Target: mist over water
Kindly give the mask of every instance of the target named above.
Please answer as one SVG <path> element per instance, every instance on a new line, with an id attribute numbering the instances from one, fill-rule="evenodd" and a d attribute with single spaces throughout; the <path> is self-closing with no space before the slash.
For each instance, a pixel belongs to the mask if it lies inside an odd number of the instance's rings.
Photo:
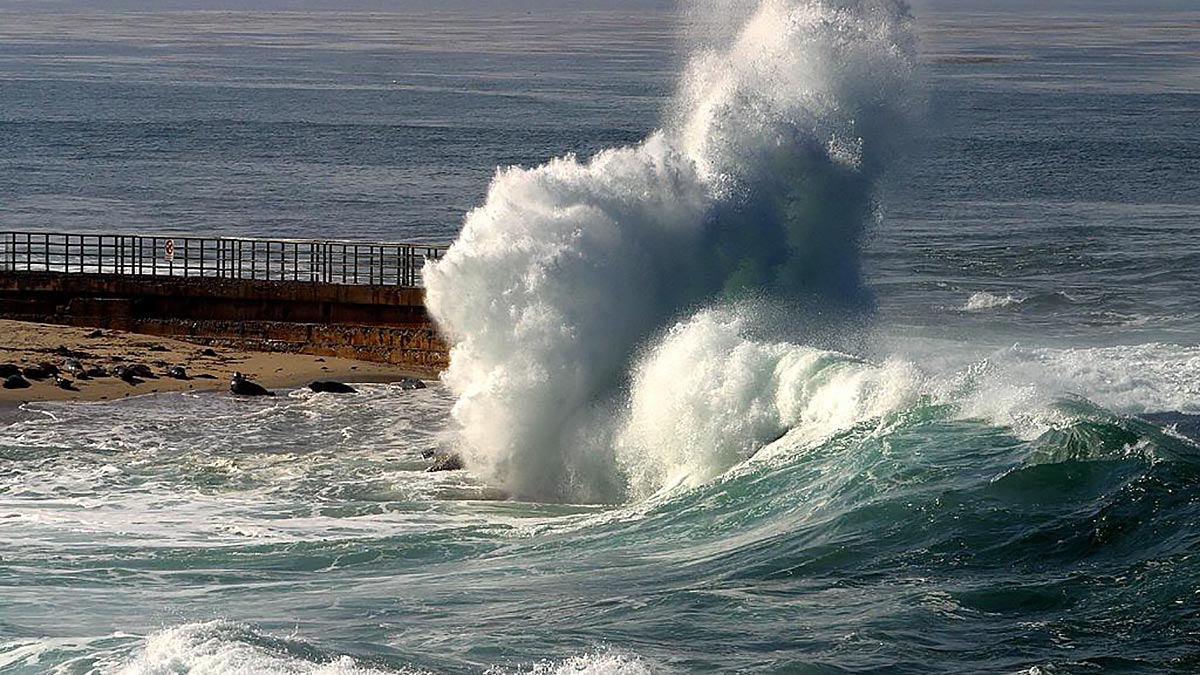
<path id="1" fill-rule="evenodd" d="M 633 483 L 643 492 L 655 482 L 637 472 L 643 461 L 617 463 L 613 435 L 640 380 L 631 379 L 634 355 L 644 343 L 699 307 L 756 293 L 804 300 L 819 310 L 867 309 L 871 303 L 860 274 L 859 243 L 872 213 L 873 185 L 912 115 L 914 50 L 907 7 L 900 2 L 790 2 L 767 0 L 748 13 L 715 3 L 702 6 L 702 26 L 729 23 L 736 28 L 727 36 L 706 35 L 689 62 L 662 128 L 638 145 L 607 150 L 585 160 L 570 155 L 533 169 L 509 168 L 498 172 L 484 205 L 468 214 L 459 238 L 442 261 L 429 264 L 425 272 L 429 309 L 453 343 L 450 368 L 443 380 L 460 396 L 452 414 L 462 427 L 462 450 L 471 467 L 525 498 L 594 501 L 622 500 Z M 698 461 L 729 465 L 753 449 Z M 722 381 L 696 382 L 698 397 L 724 386 Z M 666 451 L 657 445 L 622 450 L 626 456 Z M 646 433 L 629 433 L 624 445 L 650 438 Z"/>

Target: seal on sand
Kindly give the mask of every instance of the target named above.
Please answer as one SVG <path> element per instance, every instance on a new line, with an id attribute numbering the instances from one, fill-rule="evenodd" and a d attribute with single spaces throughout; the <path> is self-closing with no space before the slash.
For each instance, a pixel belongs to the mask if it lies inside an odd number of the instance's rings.
<path id="1" fill-rule="evenodd" d="M 56 367 L 47 367 L 49 364 L 40 364 L 36 366 L 31 366 L 24 368 L 22 372 L 25 378 L 33 380 L 45 380 L 58 372 Z"/>
<path id="2" fill-rule="evenodd" d="M 31 384 L 19 374 L 14 374 L 5 378 L 2 385 L 4 389 L 19 389 L 31 387 Z"/>
<path id="3" fill-rule="evenodd" d="M 111 374 L 116 377 L 132 385 L 136 385 L 143 382 L 131 368 L 124 366 L 118 366 L 112 369 Z"/>
<path id="4" fill-rule="evenodd" d="M 230 383 L 230 390 L 232 394 L 243 396 L 274 396 L 274 393 L 269 391 L 262 386 L 248 380 L 239 372 L 235 372 Z"/>

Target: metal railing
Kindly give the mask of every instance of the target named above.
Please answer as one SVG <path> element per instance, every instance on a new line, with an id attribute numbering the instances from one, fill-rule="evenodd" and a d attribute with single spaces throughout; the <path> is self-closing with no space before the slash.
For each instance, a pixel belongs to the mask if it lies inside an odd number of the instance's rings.
<path id="1" fill-rule="evenodd" d="M 223 237 L 159 236 L 25 232 L 0 232 L 0 270 L 129 275 L 206 277 L 276 281 L 296 281 L 339 284 L 368 284 L 416 287 L 421 285 L 421 270 L 425 259 L 439 259 L 447 247 L 442 245 L 335 240 L 259 239 Z"/>

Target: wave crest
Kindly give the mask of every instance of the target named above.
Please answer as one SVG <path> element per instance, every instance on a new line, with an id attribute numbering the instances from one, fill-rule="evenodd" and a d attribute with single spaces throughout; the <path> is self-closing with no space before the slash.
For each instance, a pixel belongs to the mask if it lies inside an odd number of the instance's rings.
<path id="1" fill-rule="evenodd" d="M 498 172 L 484 205 L 469 213 L 459 238 L 441 261 L 426 264 L 425 278 L 429 311 L 452 343 L 451 364 L 443 379 L 458 397 L 452 413 L 461 430 L 461 451 L 472 469 L 523 498 L 608 502 L 626 497 L 629 482 L 618 464 L 609 422 L 619 415 L 639 346 L 678 321 L 688 310 L 749 292 L 777 294 L 832 308 L 869 305 L 860 274 L 858 243 L 873 211 L 873 183 L 911 111 L 908 82 L 914 59 L 907 7 L 896 0 L 761 0 L 729 36 L 694 54 L 664 128 L 639 145 L 605 151 L 586 163 L 569 156 L 532 169 L 509 168 Z"/>
<path id="2" fill-rule="evenodd" d="M 744 319 L 710 310 L 672 328 L 668 335 L 636 369 L 628 413 L 617 440 L 618 454 L 633 494 L 643 498 L 663 486 L 692 485 L 711 479 L 794 429 L 791 445 L 803 444 L 911 404 L 915 400 L 922 378 L 911 364 L 895 360 L 878 366 L 841 353 L 780 342 L 760 342 L 744 338 Z"/>

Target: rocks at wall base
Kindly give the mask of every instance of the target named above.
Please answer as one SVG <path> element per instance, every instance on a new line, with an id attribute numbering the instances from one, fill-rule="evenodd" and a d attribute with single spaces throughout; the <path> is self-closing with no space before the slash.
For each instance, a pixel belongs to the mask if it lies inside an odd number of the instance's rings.
<path id="1" fill-rule="evenodd" d="M 464 468 L 461 458 L 457 453 L 445 452 L 441 452 L 433 454 L 433 460 L 431 464 L 426 470 L 426 472 L 435 472 L 460 470 Z"/>

